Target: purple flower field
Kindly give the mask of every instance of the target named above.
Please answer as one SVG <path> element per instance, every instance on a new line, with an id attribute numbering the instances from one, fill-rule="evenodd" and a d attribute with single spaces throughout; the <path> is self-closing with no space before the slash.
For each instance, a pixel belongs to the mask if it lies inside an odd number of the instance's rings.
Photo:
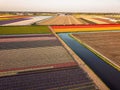
<path id="1" fill-rule="evenodd" d="M 9 24 L 10 23 L 17 22 L 25 20 L 29 20 L 31 18 L 20 18 L 11 20 L 0 21 L 0 25 Z"/>

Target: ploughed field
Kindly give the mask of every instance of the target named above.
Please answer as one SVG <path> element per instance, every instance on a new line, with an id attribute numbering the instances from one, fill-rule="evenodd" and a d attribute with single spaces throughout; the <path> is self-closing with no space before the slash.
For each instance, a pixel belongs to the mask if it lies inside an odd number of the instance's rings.
<path id="1" fill-rule="evenodd" d="M 36 23 L 38 24 L 36 25 L 72 25 L 83 24 L 73 16 L 71 15 L 59 15 L 57 16 L 56 16 L 52 18 L 47 19 Z"/>
<path id="2" fill-rule="evenodd" d="M 115 22 L 115 20 L 105 16 L 101 15 L 74 15 L 75 17 L 76 18 L 80 21 L 84 23 L 85 24 L 117 24 L 117 22 Z"/>
<path id="3" fill-rule="evenodd" d="M 106 57 L 111 61 L 119 66 L 120 66 L 120 32 L 95 32 L 87 33 L 83 32 L 85 33 L 71 34 L 75 37 L 78 38 L 81 42 L 86 44 L 88 45 L 100 53 L 104 56 Z"/>

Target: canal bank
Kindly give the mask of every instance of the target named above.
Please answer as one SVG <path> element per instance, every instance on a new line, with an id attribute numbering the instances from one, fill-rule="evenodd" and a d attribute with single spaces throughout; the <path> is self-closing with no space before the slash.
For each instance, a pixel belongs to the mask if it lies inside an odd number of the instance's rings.
<path id="1" fill-rule="evenodd" d="M 82 45 L 78 42 L 72 38 L 70 37 L 68 33 L 63 33 L 59 34 L 59 35 L 70 48 L 80 57 L 83 61 L 84 62 L 96 73 L 111 90 L 120 90 L 120 84 L 119 86 L 120 76 L 120 72 L 111 66 L 107 64 L 107 63 L 102 60 L 92 52 L 86 48 L 86 47 Z"/>

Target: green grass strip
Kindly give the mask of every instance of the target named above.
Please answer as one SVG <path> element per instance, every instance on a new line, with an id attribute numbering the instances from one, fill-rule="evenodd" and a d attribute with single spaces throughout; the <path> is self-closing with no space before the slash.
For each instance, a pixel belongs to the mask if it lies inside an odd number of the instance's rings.
<path id="1" fill-rule="evenodd" d="M 21 34 L 42 34 L 51 33 L 48 27 L 49 26 L 0 26 L 0 35 L 8 35 Z"/>
<path id="2" fill-rule="evenodd" d="M 92 52 L 97 56 L 102 59 L 102 60 L 110 65 L 119 71 L 120 71 L 120 67 L 115 65 L 115 64 L 111 62 L 103 56 L 104 55 L 99 54 L 88 45 L 84 43 L 80 40 L 75 37 L 71 34 L 68 35 L 71 37 L 81 44 Z"/>

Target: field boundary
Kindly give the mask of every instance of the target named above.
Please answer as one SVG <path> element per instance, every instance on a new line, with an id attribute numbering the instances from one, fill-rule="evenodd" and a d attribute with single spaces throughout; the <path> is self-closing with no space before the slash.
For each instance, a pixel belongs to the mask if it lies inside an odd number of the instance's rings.
<path id="1" fill-rule="evenodd" d="M 88 49 L 100 58 L 105 62 L 110 65 L 114 68 L 118 70 L 119 71 L 120 71 L 120 67 L 112 61 L 103 55 L 99 52 L 94 49 L 90 46 L 85 43 L 84 43 L 80 40 L 75 37 L 71 34 L 69 35 L 76 40 L 78 42 Z"/>
<path id="2" fill-rule="evenodd" d="M 52 28 L 52 27 L 49 26 L 49 27 L 52 32 L 58 39 L 62 44 L 63 46 L 73 58 L 78 64 L 78 66 L 82 68 L 86 73 L 87 71 L 88 76 L 90 77 L 100 90 L 111 90 L 107 87 L 109 86 L 106 86 L 106 85 L 93 71 L 81 60 L 82 59 L 78 57 L 80 56 L 76 56 L 78 55 L 67 45 L 66 44 L 54 31 Z"/>

